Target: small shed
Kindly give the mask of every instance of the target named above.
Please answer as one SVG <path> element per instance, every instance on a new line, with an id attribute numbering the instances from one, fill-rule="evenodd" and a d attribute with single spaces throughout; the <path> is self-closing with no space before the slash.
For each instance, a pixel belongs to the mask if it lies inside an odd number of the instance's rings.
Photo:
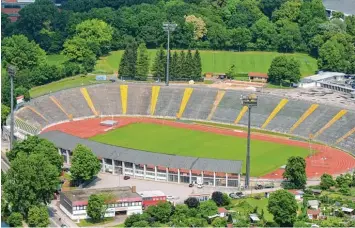
<path id="1" fill-rule="evenodd" d="M 354 209 L 345 207 L 341 207 L 342 212 L 346 213 L 344 214 L 353 215 L 354 213 Z"/>
<path id="2" fill-rule="evenodd" d="M 320 209 L 315 210 L 313 209 L 308 209 L 307 212 L 308 218 L 312 220 L 318 220 L 321 214 L 321 213 Z"/>
<path id="3" fill-rule="evenodd" d="M 248 75 L 250 81 L 256 81 L 263 82 L 267 82 L 268 78 L 268 75 L 266 73 L 254 72 L 249 72 Z"/>
<path id="4" fill-rule="evenodd" d="M 307 203 L 307 204 L 309 208 L 317 210 L 319 207 L 319 201 L 317 200 L 309 200 Z"/>
<path id="5" fill-rule="evenodd" d="M 304 192 L 300 190 L 290 189 L 292 190 L 287 190 L 294 195 L 296 200 L 302 200 L 304 193 Z"/>
<path id="6" fill-rule="evenodd" d="M 315 195 L 320 195 L 322 192 L 322 190 L 318 189 L 311 189 L 312 193 Z"/>
<path id="7" fill-rule="evenodd" d="M 250 221 L 253 223 L 256 223 L 260 221 L 260 219 L 259 219 L 257 214 L 250 214 L 249 217 L 250 217 Z"/>
<path id="8" fill-rule="evenodd" d="M 224 217 L 227 215 L 228 211 L 228 209 L 227 211 L 224 207 L 220 207 L 219 209 L 218 207 L 218 212 L 219 216 L 223 218 Z"/>

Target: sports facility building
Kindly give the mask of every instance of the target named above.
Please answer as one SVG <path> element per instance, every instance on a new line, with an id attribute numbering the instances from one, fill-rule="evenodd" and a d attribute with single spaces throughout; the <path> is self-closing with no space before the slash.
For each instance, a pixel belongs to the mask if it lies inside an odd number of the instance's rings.
<path id="1" fill-rule="evenodd" d="M 102 163 L 102 167 L 101 171 L 117 175 L 127 175 L 139 178 L 160 181 L 167 181 L 181 183 L 190 183 L 194 182 L 212 186 L 239 187 L 242 162 L 240 161 L 212 159 L 180 156 L 154 153 L 126 148 L 108 145 L 73 136 L 59 131 L 50 131 L 42 134 L 39 136 L 54 143 L 58 149 L 59 153 L 63 155 L 66 165 L 70 165 L 70 159 L 73 149 L 79 144 L 85 145 L 89 148 L 98 156 Z"/>
<path id="2" fill-rule="evenodd" d="M 219 186 L 238 186 L 241 162 L 179 156 L 154 153 L 126 148 L 110 146 L 87 140 L 87 138 L 103 133 L 112 128 L 100 126 L 99 122 L 95 125 L 89 125 L 90 120 L 110 119 L 127 117 L 197 121 L 213 124 L 227 124 L 233 126 L 246 126 L 248 121 L 247 108 L 241 104 L 240 96 L 249 94 L 249 90 L 225 89 L 219 87 L 194 85 L 171 85 L 167 87 L 156 84 L 134 83 L 111 83 L 63 90 L 33 99 L 15 112 L 15 136 L 24 138 L 28 135 L 41 135 L 54 142 L 66 158 L 66 162 L 70 165 L 70 154 L 74 147 L 79 143 L 89 146 L 99 156 L 102 161 L 104 172 L 108 172 L 148 179 L 186 183 L 203 179 L 203 183 Z M 256 93 L 258 97 L 258 106 L 253 108 L 251 114 L 251 128 L 286 134 L 287 143 L 296 143 L 291 137 L 297 137 L 297 142 L 305 144 L 308 148 L 308 142 L 319 142 L 323 144 L 317 147 L 318 156 L 312 156 L 312 159 L 306 159 L 307 167 L 311 167 L 311 176 L 318 176 L 325 172 L 335 174 L 346 172 L 355 167 L 353 158 L 342 151 L 355 154 L 355 101 L 349 97 L 324 88 L 310 89 L 270 90 L 264 89 Z M 79 126 L 75 123 L 87 125 L 85 132 L 69 126 Z M 61 134 L 52 130 L 60 130 L 68 134 Z M 240 147 L 239 150 L 245 151 L 245 147 Z M 9 128 L 5 125 L 4 130 Z"/>

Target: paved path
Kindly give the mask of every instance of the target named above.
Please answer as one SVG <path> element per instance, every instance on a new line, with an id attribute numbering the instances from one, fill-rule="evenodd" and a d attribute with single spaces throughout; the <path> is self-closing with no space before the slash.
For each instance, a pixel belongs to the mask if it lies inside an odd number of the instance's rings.
<path id="1" fill-rule="evenodd" d="M 78 227 L 76 223 L 69 218 L 59 207 L 59 202 L 56 200 L 52 200 L 50 205 L 48 205 L 48 209 L 51 211 L 53 222 L 59 223 L 61 224 L 59 225 L 64 224 L 68 227 Z"/>

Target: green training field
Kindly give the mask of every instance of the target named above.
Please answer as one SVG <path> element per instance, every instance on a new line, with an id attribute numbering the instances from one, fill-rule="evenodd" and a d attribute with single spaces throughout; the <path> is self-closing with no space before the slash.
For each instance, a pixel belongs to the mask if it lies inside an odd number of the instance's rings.
<path id="1" fill-rule="evenodd" d="M 258 72 L 262 72 L 267 73 L 272 60 L 275 57 L 284 54 L 275 52 L 242 52 L 220 51 L 200 51 L 202 62 L 202 69 L 203 73 L 210 72 L 217 72 L 226 73 L 233 63 L 239 73 Z M 95 67 L 95 71 L 100 72 L 112 73 L 118 70 L 119 65 L 123 51 L 112 51 L 108 56 L 99 58 Z M 297 54 L 286 54 L 294 56 L 301 64 L 301 72 L 302 76 L 306 76 L 314 74 L 317 69 L 317 60 L 305 54 L 295 53 Z M 148 50 L 150 62 L 151 66 L 157 50 Z"/>
<path id="2" fill-rule="evenodd" d="M 207 158 L 239 160 L 243 160 L 243 172 L 245 172 L 246 139 L 235 137 L 172 127 L 164 125 L 145 123 L 135 123 L 123 127 L 103 134 L 92 137 L 91 140 L 103 143 L 131 148 L 159 153 L 172 154 L 184 156 L 203 157 Z M 299 156 L 306 157 L 308 153 L 308 149 L 297 147 L 277 144 L 275 143 L 255 140 L 251 140 L 251 176 L 260 176 L 273 171 L 286 164 L 287 159 L 291 156 Z"/>

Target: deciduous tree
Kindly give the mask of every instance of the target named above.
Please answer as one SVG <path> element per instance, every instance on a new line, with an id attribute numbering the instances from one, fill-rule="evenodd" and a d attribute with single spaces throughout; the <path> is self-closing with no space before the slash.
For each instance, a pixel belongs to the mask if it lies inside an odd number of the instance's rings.
<path id="1" fill-rule="evenodd" d="M 6 119 L 10 113 L 10 108 L 7 106 L 3 104 L 1 104 L 1 126 L 5 125 Z"/>
<path id="2" fill-rule="evenodd" d="M 216 217 L 218 218 L 216 218 L 213 220 L 211 225 L 214 227 L 226 227 L 227 223 L 226 219 L 224 218 Z"/>
<path id="3" fill-rule="evenodd" d="M 197 198 L 193 197 L 191 197 L 187 198 L 184 202 L 189 208 L 198 208 L 198 207 L 200 204 L 199 200 Z"/>
<path id="4" fill-rule="evenodd" d="M 73 151 L 71 170 L 70 169 L 71 173 L 72 180 L 81 183 L 85 181 L 91 180 L 93 177 L 97 175 L 101 168 L 101 164 L 98 158 L 97 157 L 90 149 L 83 145 L 79 144 Z"/>
<path id="5" fill-rule="evenodd" d="M 321 176 L 321 180 L 320 185 L 321 189 L 326 190 L 335 185 L 336 182 L 334 181 L 332 176 L 326 173 L 325 173 Z"/>
<path id="6" fill-rule="evenodd" d="M 2 50 L 1 50 L 3 65 L 5 68 L 9 64 L 15 65 L 18 70 L 27 69 L 31 69 L 41 64 L 45 63 L 46 55 L 44 51 L 33 41 L 29 41 L 28 38 L 23 35 L 14 35 L 10 37 L 5 37 L 2 41 Z"/>
<path id="7" fill-rule="evenodd" d="M 268 204 L 268 209 L 270 213 L 274 215 L 274 221 L 283 227 L 292 227 L 297 215 L 298 206 L 295 198 L 293 194 L 290 193 L 286 190 L 278 190 L 275 192 L 270 194 L 270 196 Z"/>
<path id="8" fill-rule="evenodd" d="M 289 182 L 293 184 L 294 188 L 300 189 L 304 189 L 306 184 L 307 179 L 305 170 L 306 168 L 306 163 L 304 158 L 296 156 L 292 156 L 288 159 L 287 163 L 283 177 L 287 179 Z"/>
<path id="9" fill-rule="evenodd" d="M 94 195 L 90 195 L 88 202 L 87 211 L 88 216 L 94 221 L 92 222 L 98 222 L 102 219 L 105 212 L 105 210 L 103 210 L 104 206 L 104 199 L 100 195 L 92 194 Z"/>
<path id="10" fill-rule="evenodd" d="M 244 50 L 246 49 L 247 45 L 251 40 L 252 38 L 250 30 L 247 28 L 237 28 L 232 30 L 231 31 L 231 44 L 233 48 L 237 48 L 239 51 Z"/>
<path id="11" fill-rule="evenodd" d="M 12 212 L 8 218 L 7 219 L 7 223 L 8 223 L 10 227 L 22 227 L 22 223 L 23 217 L 21 213 L 16 212 Z"/>
<path id="12" fill-rule="evenodd" d="M 162 223 L 165 223 L 169 221 L 170 216 L 172 212 L 172 205 L 168 202 L 160 202 L 155 206 L 151 206 L 145 211 L 152 217 L 156 219 L 154 220 Z"/>
<path id="13" fill-rule="evenodd" d="M 30 207 L 28 214 L 28 218 L 27 220 L 30 227 L 47 227 L 50 223 L 49 219 L 49 215 L 48 210 L 46 206 L 40 205 L 42 206 L 34 206 Z"/>
<path id="14" fill-rule="evenodd" d="M 10 203 L 12 210 L 22 213 L 27 218 L 28 210 L 32 206 L 49 203 L 53 196 L 53 195 L 59 184 L 59 170 L 53 165 L 41 153 L 35 153 L 28 155 L 21 151 L 11 163 L 11 166 L 7 174 L 7 179 L 3 186 L 4 193 L 6 200 Z"/>
<path id="15" fill-rule="evenodd" d="M 199 212 L 205 216 L 209 216 L 214 215 L 217 213 L 218 208 L 216 204 L 213 200 L 209 200 L 207 201 L 201 202 L 198 211 L 199 209 Z"/>
<path id="16" fill-rule="evenodd" d="M 288 80 L 291 82 L 298 82 L 300 79 L 301 74 L 300 73 L 300 65 L 298 61 L 292 57 L 282 56 L 278 56 L 273 59 L 270 67 L 268 73 L 270 83 L 281 84 L 283 80 Z"/>

